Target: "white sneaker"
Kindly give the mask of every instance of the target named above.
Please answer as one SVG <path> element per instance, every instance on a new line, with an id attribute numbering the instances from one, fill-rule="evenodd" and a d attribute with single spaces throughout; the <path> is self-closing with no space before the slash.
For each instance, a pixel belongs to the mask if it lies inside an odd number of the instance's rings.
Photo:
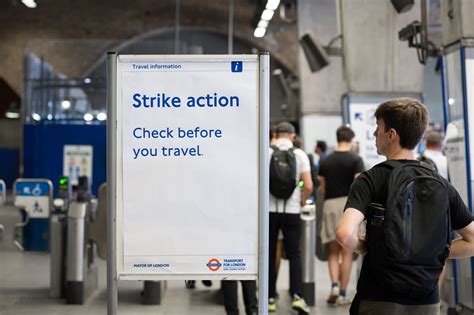
<path id="1" fill-rule="evenodd" d="M 308 306 L 303 298 L 298 296 L 296 293 L 293 297 L 292 304 L 292 308 L 297 311 L 300 315 L 305 314 L 310 314 L 310 307 Z"/>
<path id="2" fill-rule="evenodd" d="M 276 312 L 277 307 L 276 303 L 276 299 L 274 298 L 269 298 L 268 307 L 268 312 Z"/>
<path id="3" fill-rule="evenodd" d="M 339 296 L 340 292 L 340 290 L 339 286 L 333 286 L 331 290 L 330 294 L 327 300 L 327 303 L 330 304 L 336 304 L 336 301 Z"/>
<path id="4" fill-rule="evenodd" d="M 337 299 L 336 300 L 336 305 L 347 305 L 351 304 L 351 300 L 345 296 L 339 295 Z"/>

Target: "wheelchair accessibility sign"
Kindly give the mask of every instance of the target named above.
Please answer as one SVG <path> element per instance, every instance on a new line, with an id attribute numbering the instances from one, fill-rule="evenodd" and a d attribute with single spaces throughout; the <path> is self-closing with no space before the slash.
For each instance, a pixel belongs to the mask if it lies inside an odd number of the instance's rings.
<path id="1" fill-rule="evenodd" d="M 28 214 L 30 218 L 48 218 L 50 213 L 50 205 L 52 189 L 51 183 L 47 180 L 36 180 L 20 179 L 15 182 L 14 187 L 15 198 L 14 201 L 15 206 L 24 209 Z"/>
<path id="2" fill-rule="evenodd" d="M 49 195 L 51 190 L 50 185 L 46 182 L 35 182 L 31 181 L 33 182 L 17 182 L 15 186 L 15 189 L 16 195 L 25 196 L 47 196 Z"/>

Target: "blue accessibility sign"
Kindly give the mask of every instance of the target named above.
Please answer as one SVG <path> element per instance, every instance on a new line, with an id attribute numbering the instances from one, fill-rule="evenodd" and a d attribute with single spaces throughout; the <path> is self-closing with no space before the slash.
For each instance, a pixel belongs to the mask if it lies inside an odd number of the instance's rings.
<path id="1" fill-rule="evenodd" d="M 16 195 L 23 196 L 44 196 L 49 194 L 51 189 L 50 185 L 46 182 L 41 182 L 33 181 L 29 182 L 23 181 L 21 182 L 17 182 L 15 188 Z"/>

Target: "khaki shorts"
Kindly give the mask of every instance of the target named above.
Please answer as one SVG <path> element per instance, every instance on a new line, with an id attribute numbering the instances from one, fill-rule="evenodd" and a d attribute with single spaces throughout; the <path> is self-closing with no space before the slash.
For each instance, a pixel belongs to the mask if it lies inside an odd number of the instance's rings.
<path id="1" fill-rule="evenodd" d="M 322 221 L 320 234 L 321 242 L 325 244 L 336 240 L 336 229 L 339 221 L 343 213 L 344 207 L 347 201 L 347 196 L 342 196 L 344 197 L 339 197 L 325 200 L 323 207 Z"/>

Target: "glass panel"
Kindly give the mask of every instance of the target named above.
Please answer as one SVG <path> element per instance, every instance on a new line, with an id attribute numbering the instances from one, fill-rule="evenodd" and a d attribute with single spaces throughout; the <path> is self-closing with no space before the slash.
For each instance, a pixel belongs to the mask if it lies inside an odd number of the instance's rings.
<path id="1" fill-rule="evenodd" d="M 104 124 L 106 109 L 106 51 L 115 51 L 121 54 L 175 54 L 174 32 L 158 30 L 126 40 L 107 39 L 101 40 L 94 39 L 84 40 L 33 40 L 29 42 L 25 55 L 24 90 L 24 121 L 28 124 L 45 123 Z M 271 59 L 271 70 L 273 74 L 270 78 L 271 91 L 270 104 L 272 121 L 290 120 L 296 122 L 298 118 L 298 90 L 295 86 L 296 78 L 288 68 Z M 228 44 L 227 36 L 219 33 L 195 30 L 184 30 L 180 33 L 179 54 L 227 54 Z M 233 50 L 235 54 L 249 54 L 259 52 L 248 43 L 235 38 Z M 85 117 L 90 118 L 92 114 L 92 121 L 86 121 Z M 274 73 L 275 68 L 282 70 Z"/>
<path id="2" fill-rule="evenodd" d="M 446 56 L 446 63 L 447 85 L 449 121 L 456 121 L 464 119 L 463 100 L 462 82 L 461 61 L 461 56 L 459 50 L 451 53 Z M 464 129 L 462 131 L 464 134 Z"/>

